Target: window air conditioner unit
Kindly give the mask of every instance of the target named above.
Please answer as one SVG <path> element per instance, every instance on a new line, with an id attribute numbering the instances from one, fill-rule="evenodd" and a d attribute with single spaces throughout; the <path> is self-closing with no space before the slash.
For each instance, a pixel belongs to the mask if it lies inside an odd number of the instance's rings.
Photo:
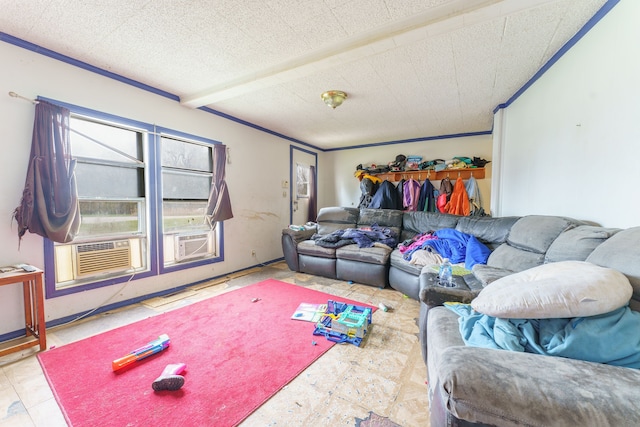
<path id="1" fill-rule="evenodd" d="M 200 233 L 198 234 L 181 234 L 175 235 L 175 242 L 174 246 L 175 250 L 175 257 L 176 261 L 181 261 L 193 258 L 203 257 L 209 254 L 209 233 Z"/>
<path id="2" fill-rule="evenodd" d="M 83 276 L 101 273 L 128 270 L 132 268 L 130 242 L 127 240 L 114 241 L 91 243 L 75 245 L 75 256 L 76 272 L 77 276 Z"/>

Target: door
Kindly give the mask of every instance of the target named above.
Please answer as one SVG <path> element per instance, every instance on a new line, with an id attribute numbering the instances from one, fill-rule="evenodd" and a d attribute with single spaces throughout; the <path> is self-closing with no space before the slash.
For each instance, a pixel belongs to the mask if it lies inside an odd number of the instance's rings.
<path id="1" fill-rule="evenodd" d="M 314 185 L 316 181 L 311 175 L 312 170 L 311 165 L 317 172 L 317 154 L 297 147 L 291 146 L 290 185 L 291 215 L 291 224 L 300 225 L 304 224 L 308 221 L 309 209 L 309 197 L 315 190 Z"/>

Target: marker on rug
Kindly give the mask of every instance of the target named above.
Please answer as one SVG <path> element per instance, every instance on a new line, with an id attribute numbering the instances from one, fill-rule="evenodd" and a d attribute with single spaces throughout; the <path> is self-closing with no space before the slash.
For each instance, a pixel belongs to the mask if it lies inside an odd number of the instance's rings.
<path id="1" fill-rule="evenodd" d="M 146 345 L 135 350 L 123 357 L 112 361 L 112 369 L 114 372 L 124 368 L 136 362 L 168 348 L 171 343 L 167 334 L 164 334 L 159 336 L 156 340 L 152 341 Z"/>

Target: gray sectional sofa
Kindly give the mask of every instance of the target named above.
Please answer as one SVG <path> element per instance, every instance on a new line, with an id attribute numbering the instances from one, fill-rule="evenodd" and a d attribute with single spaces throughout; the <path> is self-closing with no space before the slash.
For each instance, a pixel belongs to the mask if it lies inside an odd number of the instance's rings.
<path id="1" fill-rule="evenodd" d="M 382 287 L 388 285 L 421 302 L 420 339 L 428 374 L 431 426 L 617 426 L 640 425 L 640 370 L 580 360 L 536 354 L 467 346 L 461 335 L 458 314 L 442 306 L 445 301 L 472 302 L 485 287 L 499 279 L 540 266 L 563 261 L 580 261 L 617 270 L 625 275 L 634 290 L 628 306 L 635 312 L 640 311 L 640 227 L 625 229 L 605 228 L 571 218 L 535 215 L 503 218 L 479 217 L 460 217 L 434 213 L 333 207 L 320 209 L 317 229 L 300 232 L 284 229 L 282 237 L 283 250 L 287 264 L 293 270 Z M 317 248 L 310 236 L 347 228 L 367 226 L 375 224 L 397 230 L 400 242 L 421 232 L 452 228 L 475 236 L 491 250 L 487 263 L 474 265 L 471 273 L 454 277 L 454 287 L 443 287 L 438 284 L 435 271 L 407 262 L 397 248 L 359 248 L 355 245 L 336 249 Z M 640 330 L 627 339 L 640 342 Z"/>
<path id="2" fill-rule="evenodd" d="M 369 227 L 375 224 L 390 229 L 397 234 L 399 242 L 407 240 L 421 232 L 452 228 L 464 233 L 473 234 L 490 248 L 495 248 L 506 241 L 509 230 L 518 218 L 463 217 L 429 212 L 405 212 L 397 210 L 339 207 L 327 207 L 320 209 L 317 218 L 317 225 L 315 229 L 299 230 L 284 229 L 282 233 L 282 246 L 285 260 L 291 270 L 370 285 L 383 288 L 389 286 L 414 299 L 419 300 L 421 267 L 406 260 L 397 248 L 387 248 L 379 246 L 368 248 L 359 248 L 356 244 L 335 248 L 328 248 L 317 245 L 311 238 L 315 235 L 327 235 L 336 231 L 351 228 Z M 470 286 L 479 286 L 477 281 Z"/>

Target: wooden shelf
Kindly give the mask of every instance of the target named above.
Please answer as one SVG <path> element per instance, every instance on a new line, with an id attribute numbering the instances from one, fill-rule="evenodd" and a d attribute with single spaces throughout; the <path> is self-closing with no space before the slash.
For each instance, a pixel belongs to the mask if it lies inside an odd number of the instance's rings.
<path id="1" fill-rule="evenodd" d="M 452 180 L 456 180 L 459 176 L 463 179 L 468 179 L 472 176 L 476 179 L 485 179 L 485 168 L 466 168 L 464 169 L 453 169 L 440 171 L 438 172 L 426 170 L 414 171 L 390 172 L 373 175 L 383 180 L 387 180 L 393 182 L 397 182 L 403 179 L 408 179 L 412 178 L 419 181 L 428 180 L 441 180 L 448 177 Z"/>

